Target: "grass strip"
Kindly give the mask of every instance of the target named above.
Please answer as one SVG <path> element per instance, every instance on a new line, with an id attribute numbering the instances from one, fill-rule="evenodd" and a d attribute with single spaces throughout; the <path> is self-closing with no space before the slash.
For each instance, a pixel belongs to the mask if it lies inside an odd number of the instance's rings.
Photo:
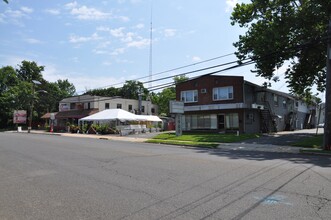
<path id="1" fill-rule="evenodd" d="M 153 143 L 168 144 L 172 145 L 187 146 L 195 147 L 210 148 L 217 148 L 218 144 L 217 143 L 203 142 L 186 141 L 170 140 L 154 139 L 150 139 L 145 142 L 147 143 Z"/>
<path id="2" fill-rule="evenodd" d="M 323 135 L 318 135 L 316 136 L 305 138 L 302 140 L 298 142 L 292 144 L 292 146 L 302 147 L 316 149 L 322 148 L 321 147 L 323 143 Z"/>
<path id="3" fill-rule="evenodd" d="M 331 156 L 331 151 L 324 150 L 320 149 L 301 149 L 300 152 L 303 153 L 309 153 L 318 154 L 327 155 Z"/>
<path id="4" fill-rule="evenodd" d="M 207 142 L 228 143 L 239 142 L 245 140 L 259 137 L 259 135 L 253 134 L 241 134 L 238 136 L 235 134 L 228 134 L 208 133 L 184 133 L 180 136 L 176 136 L 176 134 L 174 133 L 168 132 L 170 133 L 163 133 L 156 136 L 152 139 L 163 140 L 171 140 L 184 141 L 199 142 L 197 143 Z"/>

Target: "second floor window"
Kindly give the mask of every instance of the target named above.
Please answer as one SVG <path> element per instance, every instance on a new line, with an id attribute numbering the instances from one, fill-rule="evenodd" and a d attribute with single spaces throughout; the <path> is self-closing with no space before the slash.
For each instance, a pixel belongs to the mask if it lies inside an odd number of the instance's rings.
<path id="1" fill-rule="evenodd" d="M 198 90 L 191 90 L 187 91 L 182 91 L 181 94 L 181 101 L 185 102 L 186 103 L 193 102 L 197 102 L 198 100 Z"/>
<path id="2" fill-rule="evenodd" d="M 110 104 L 109 103 L 105 103 L 105 109 L 109 109 L 110 108 Z"/>
<path id="3" fill-rule="evenodd" d="M 233 99 L 233 87 L 231 86 L 227 87 L 222 87 L 214 88 L 213 91 L 213 99 L 214 101 L 219 100 L 226 100 Z"/>
<path id="4" fill-rule="evenodd" d="M 117 109 L 122 109 L 122 104 L 117 104 Z"/>
<path id="5" fill-rule="evenodd" d="M 128 105 L 128 111 L 131 112 L 132 112 L 133 108 L 132 109 L 132 105 Z"/>
<path id="6" fill-rule="evenodd" d="M 275 93 L 273 96 L 274 104 L 276 106 L 278 106 L 278 97 Z"/>

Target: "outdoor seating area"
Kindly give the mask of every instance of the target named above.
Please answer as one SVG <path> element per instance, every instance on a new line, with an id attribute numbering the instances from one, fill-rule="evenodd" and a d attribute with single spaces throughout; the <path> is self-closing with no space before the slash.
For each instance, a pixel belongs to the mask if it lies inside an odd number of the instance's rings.
<path id="1" fill-rule="evenodd" d="M 138 134 L 143 133 L 160 131 L 162 121 L 159 117 L 150 115 L 136 115 L 121 109 L 108 109 L 103 111 L 102 111 L 86 117 L 79 119 L 79 126 L 84 127 L 88 125 L 89 127 L 96 126 L 106 127 L 102 130 L 109 130 L 109 128 L 113 128 L 122 136 L 133 134 Z"/>

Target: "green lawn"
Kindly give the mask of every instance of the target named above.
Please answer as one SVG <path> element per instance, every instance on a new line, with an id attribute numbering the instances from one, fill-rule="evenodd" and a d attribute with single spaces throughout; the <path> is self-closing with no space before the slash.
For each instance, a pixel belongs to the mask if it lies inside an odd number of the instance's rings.
<path id="1" fill-rule="evenodd" d="M 151 139 L 145 142 L 150 143 L 154 143 L 167 144 L 176 145 L 185 146 L 198 147 L 211 148 L 215 148 L 219 145 L 217 143 L 203 142 L 186 141 L 170 140 L 155 139 Z"/>
<path id="2" fill-rule="evenodd" d="M 217 147 L 218 143 L 228 143 L 239 142 L 247 139 L 258 138 L 259 136 L 260 135 L 252 134 L 242 134 L 238 136 L 235 134 L 229 134 L 207 133 L 189 133 L 185 132 L 180 136 L 176 136 L 176 134 L 172 132 L 168 132 L 170 133 L 163 133 L 158 135 L 152 139 L 151 139 L 146 142 L 153 143 L 159 143 L 179 145 L 190 146 L 195 146 L 213 148 Z"/>
<path id="3" fill-rule="evenodd" d="M 318 135 L 316 136 L 305 138 L 299 142 L 292 144 L 294 146 L 309 148 L 321 148 L 321 147 L 323 143 L 323 135 Z"/>

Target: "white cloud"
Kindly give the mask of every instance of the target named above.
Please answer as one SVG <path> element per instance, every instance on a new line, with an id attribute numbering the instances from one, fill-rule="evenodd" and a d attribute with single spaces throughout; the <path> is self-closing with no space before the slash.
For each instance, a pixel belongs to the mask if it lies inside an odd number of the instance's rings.
<path id="1" fill-rule="evenodd" d="M 116 56 L 120 54 L 123 54 L 125 52 L 125 48 L 118 48 L 114 50 L 111 54 L 111 55 Z"/>
<path id="2" fill-rule="evenodd" d="M 135 34 L 131 32 L 127 32 L 129 33 L 126 33 L 125 37 L 124 37 L 120 40 L 123 42 L 132 42 L 135 35 Z"/>
<path id="3" fill-rule="evenodd" d="M 238 0 L 226 0 L 226 6 L 227 4 L 226 12 L 228 12 L 232 11 L 232 10 L 236 5 L 238 2 Z"/>
<path id="4" fill-rule="evenodd" d="M 113 64 L 109 61 L 105 61 L 101 64 L 107 66 L 109 66 Z"/>
<path id="5" fill-rule="evenodd" d="M 97 33 L 96 33 L 92 34 L 92 35 L 88 37 L 84 37 L 73 35 L 72 34 L 69 38 L 69 42 L 74 43 L 81 43 L 85 42 L 94 41 L 102 39 L 103 38 L 99 37 Z"/>
<path id="6" fill-rule="evenodd" d="M 76 16 L 77 19 L 82 20 L 102 20 L 107 19 L 112 17 L 111 13 L 106 13 L 101 11 L 94 8 L 90 8 L 86 6 L 80 6 L 82 7 L 72 8 L 71 13 L 72 15 Z"/>
<path id="7" fill-rule="evenodd" d="M 176 32 L 176 30 L 174 29 L 165 29 L 164 32 L 165 37 L 171 37 L 175 36 Z"/>
<path id="8" fill-rule="evenodd" d="M 25 16 L 26 16 L 26 14 L 19 10 L 14 10 L 8 9 L 10 10 L 6 10 L 4 14 L 6 14 L 4 15 L 12 18 L 21 18 Z"/>
<path id="9" fill-rule="evenodd" d="M 150 40 L 148 39 L 143 39 L 139 37 L 140 39 L 132 41 L 127 44 L 128 47 L 133 47 L 138 48 L 140 49 L 145 47 L 149 45 L 150 44 Z"/>
<path id="10" fill-rule="evenodd" d="M 134 27 L 137 29 L 141 29 L 145 27 L 145 25 L 141 23 L 139 24 L 138 24 Z"/>
<path id="11" fill-rule="evenodd" d="M 44 43 L 42 41 L 32 38 L 28 38 L 24 40 L 26 42 L 30 44 L 39 44 Z"/>
<path id="12" fill-rule="evenodd" d="M 118 19 L 123 22 L 127 22 L 130 21 L 130 18 L 126 16 L 115 16 L 116 19 Z"/>
<path id="13" fill-rule="evenodd" d="M 200 62 L 202 59 L 201 58 L 197 56 L 193 56 L 192 59 L 193 62 Z"/>
<path id="14" fill-rule="evenodd" d="M 52 15 L 59 15 L 60 13 L 61 12 L 57 9 L 46 9 L 45 12 Z"/>
<path id="15" fill-rule="evenodd" d="M 119 38 L 119 37 L 123 37 L 124 35 L 123 31 L 125 28 L 123 27 L 119 27 L 121 28 L 114 29 L 110 29 L 109 31 L 112 36 Z"/>
<path id="16" fill-rule="evenodd" d="M 78 3 L 76 1 L 69 3 L 65 4 L 64 8 L 65 7 L 67 9 L 72 9 L 78 6 Z"/>
<path id="17" fill-rule="evenodd" d="M 33 12 L 33 9 L 32 8 L 24 7 L 19 8 L 22 9 L 20 10 L 26 13 L 29 14 Z"/>

